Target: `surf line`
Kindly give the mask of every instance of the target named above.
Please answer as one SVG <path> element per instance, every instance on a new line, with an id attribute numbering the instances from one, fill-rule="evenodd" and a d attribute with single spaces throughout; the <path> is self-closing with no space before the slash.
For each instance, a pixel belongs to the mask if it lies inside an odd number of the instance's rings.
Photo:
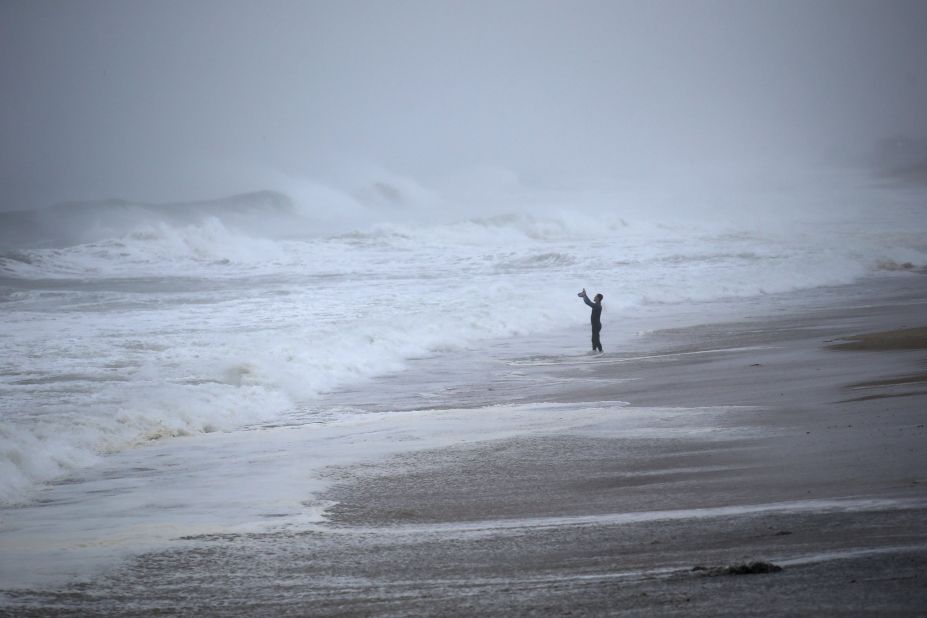
<path id="1" fill-rule="evenodd" d="M 782 346 L 749 346 L 743 347 L 713 349 L 642 356 L 626 357 L 611 357 L 600 359 L 565 361 L 507 361 L 506 364 L 512 366 L 547 366 L 601 364 L 630 362 L 640 360 L 645 360 L 714 353 L 731 353 L 736 352 L 778 349 Z"/>

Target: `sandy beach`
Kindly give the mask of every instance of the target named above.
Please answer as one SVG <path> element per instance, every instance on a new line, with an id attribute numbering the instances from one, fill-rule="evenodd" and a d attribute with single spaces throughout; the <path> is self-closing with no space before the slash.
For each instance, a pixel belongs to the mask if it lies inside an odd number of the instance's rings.
<path id="1" fill-rule="evenodd" d="M 327 487 L 311 500 L 326 505 L 323 521 L 302 530 L 189 536 L 171 550 L 144 554 L 93 580 L 53 591 L 21 590 L 10 593 L 3 615 L 441 616 L 456 615 L 922 615 L 927 608 L 927 437 L 924 318 L 927 277 L 910 275 L 836 289 L 828 300 L 801 312 L 785 311 L 736 321 L 628 334 L 621 347 L 604 355 L 532 355 L 496 359 L 483 374 L 454 374 L 452 360 L 434 361 L 429 370 L 443 373 L 443 397 L 421 410 L 423 374 L 386 379 L 360 391 L 335 393 L 329 397 L 359 406 L 375 391 L 384 407 L 404 411 L 373 416 L 366 427 L 372 455 L 360 462 L 322 467 L 316 475 Z M 383 455 L 375 446 L 388 416 L 390 441 L 402 445 Z M 735 574 L 733 567 L 760 562 L 773 572 Z"/>

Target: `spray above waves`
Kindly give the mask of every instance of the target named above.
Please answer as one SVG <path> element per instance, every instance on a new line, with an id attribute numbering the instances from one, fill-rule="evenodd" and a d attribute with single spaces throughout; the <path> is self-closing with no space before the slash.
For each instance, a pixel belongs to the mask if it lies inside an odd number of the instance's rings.
<path id="1" fill-rule="evenodd" d="M 164 226 L 175 229 L 202 226 L 211 221 L 217 222 L 230 231 L 275 240 L 313 237 L 342 232 L 375 222 L 424 220 L 429 212 L 440 210 L 443 198 L 412 180 L 380 170 L 375 174 L 341 186 L 329 185 L 305 179 L 275 178 L 275 182 L 286 187 L 284 191 L 268 189 L 208 200 L 161 203 L 116 199 L 66 202 L 42 209 L 0 212 L 0 249 L 57 248 L 136 236 Z"/>
<path id="2" fill-rule="evenodd" d="M 158 205 L 116 201 L 66 204 L 40 211 L 0 213 L 0 272 L 15 277 L 118 277 L 168 275 L 180 268 L 185 275 L 224 277 L 235 274 L 240 266 L 265 274 L 280 268 L 306 267 L 317 273 L 317 262 L 330 263 L 331 247 L 340 244 L 350 248 L 408 249 L 422 246 L 438 248 L 465 245 L 477 247 L 599 237 L 624 232 L 628 225 L 622 218 L 609 215 L 594 217 L 564 209 L 535 213 L 518 212 L 438 222 L 422 215 L 422 200 L 436 199 L 432 196 L 420 197 L 426 190 L 404 187 L 386 195 L 393 203 L 387 208 L 362 202 L 345 194 L 313 185 L 311 193 L 303 187 L 299 203 L 284 194 L 268 191 L 251 193 L 214 201 Z M 328 244 L 318 250 L 318 260 L 308 259 L 314 247 Z M 325 212 L 329 207 L 346 211 L 337 216 Z M 375 190 L 382 194 L 386 185 L 377 182 Z M 345 270 L 330 264 L 334 272 Z M 340 256 L 350 263 L 350 255 Z"/>
<path id="3" fill-rule="evenodd" d="M 0 213 L 0 246 L 19 248 L 28 247 L 59 248 L 140 234 L 163 225 L 177 228 L 200 225 L 211 220 L 220 220 L 224 225 L 265 235 L 283 235 L 304 230 L 309 222 L 288 196 L 277 192 L 261 191 L 210 201 L 164 204 L 150 204 L 118 200 L 67 203 L 40 210 Z"/>

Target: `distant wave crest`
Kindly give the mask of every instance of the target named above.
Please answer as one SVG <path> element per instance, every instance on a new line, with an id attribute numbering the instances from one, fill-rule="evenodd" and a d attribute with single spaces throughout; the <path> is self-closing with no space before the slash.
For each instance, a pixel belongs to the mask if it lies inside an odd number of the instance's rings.
<path id="1" fill-rule="evenodd" d="M 269 232 L 282 232 L 297 219 L 302 222 L 299 210 L 287 196 L 274 191 L 259 191 L 216 200 L 163 204 L 151 204 L 119 200 L 108 200 L 92 202 L 70 202 L 39 210 L 0 213 L 0 246 L 17 248 L 30 247 L 64 247 L 126 236 L 144 229 L 162 225 L 180 227 L 201 224 L 210 219 L 220 220 L 227 227 Z"/>

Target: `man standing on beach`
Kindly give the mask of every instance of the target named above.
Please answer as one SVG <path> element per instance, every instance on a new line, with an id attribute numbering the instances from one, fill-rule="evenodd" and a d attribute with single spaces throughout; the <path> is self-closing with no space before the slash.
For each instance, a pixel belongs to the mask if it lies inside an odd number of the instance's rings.
<path id="1" fill-rule="evenodd" d="M 588 298 L 585 288 L 577 295 L 582 298 L 586 304 L 592 308 L 591 317 L 592 339 L 592 345 L 593 351 L 603 352 L 599 336 L 602 327 L 601 322 L 602 301 L 604 297 L 601 293 L 597 294 L 592 301 Z"/>

